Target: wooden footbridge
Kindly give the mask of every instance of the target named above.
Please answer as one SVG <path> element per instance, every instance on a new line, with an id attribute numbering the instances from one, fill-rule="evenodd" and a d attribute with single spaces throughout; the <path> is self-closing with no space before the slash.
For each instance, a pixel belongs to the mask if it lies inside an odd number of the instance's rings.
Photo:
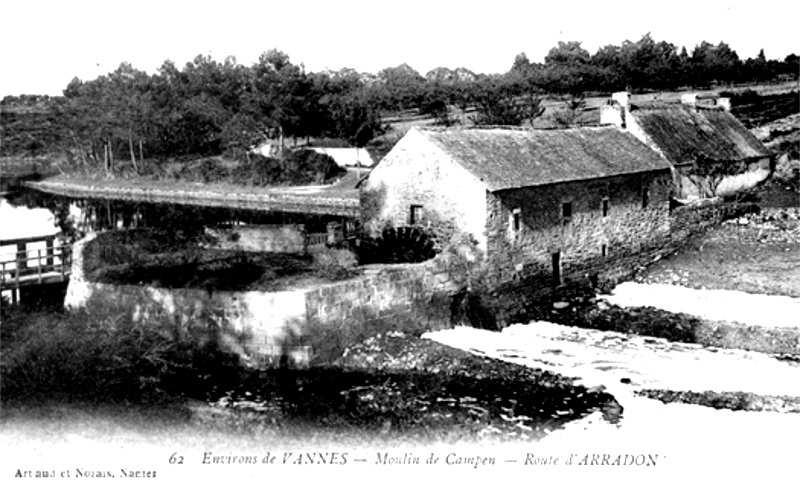
<path id="1" fill-rule="evenodd" d="M 16 251 L 0 253 L 0 292 L 10 289 L 12 303 L 17 303 L 20 288 L 30 286 L 62 282 L 68 279 L 71 269 L 71 246 L 62 244 L 56 244 L 57 239 L 55 235 L 42 236 L 0 240 L 0 249 L 7 246 L 16 246 Z"/>

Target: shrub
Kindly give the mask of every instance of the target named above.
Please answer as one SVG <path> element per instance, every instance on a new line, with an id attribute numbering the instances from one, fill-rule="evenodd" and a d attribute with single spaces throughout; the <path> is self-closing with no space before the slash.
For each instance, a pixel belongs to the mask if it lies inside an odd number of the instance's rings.
<path id="1" fill-rule="evenodd" d="M 283 178 L 286 183 L 295 184 L 321 184 L 328 183 L 346 173 L 345 169 L 340 167 L 330 156 L 318 153 L 314 151 L 305 149 L 290 151 L 284 154 L 284 169 Z"/>
<path id="2" fill-rule="evenodd" d="M 206 183 L 222 181 L 226 181 L 230 175 L 229 171 L 221 162 L 214 158 L 204 158 L 198 161 L 183 164 L 180 168 L 176 168 L 171 170 L 170 174 L 178 179 L 188 181 Z"/>
<path id="3" fill-rule="evenodd" d="M 231 183 L 241 185 L 264 186 L 274 185 L 280 181 L 282 172 L 280 162 L 276 159 L 257 154 L 251 154 L 248 161 L 240 162 L 239 166 L 230 174 L 230 179 Z"/>
<path id="4" fill-rule="evenodd" d="M 774 173 L 773 178 L 777 181 L 795 190 L 795 191 L 800 190 L 800 161 L 786 157 L 781 157 L 779 160 Z"/>
<path id="5" fill-rule="evenodd" d="M 345 169 L 338 166 L 331 157 L 308 149 L 292 150 L 286 149 L 279 159 L 257 155 L 250 155 L 249 160 L 240 162 L 236 170 L 231 172 L 229 181 L 234 184 L 261 186 L 268 186 L 282 184 L 296 185 L 319 184 L 329 183 L 346 173 Z"/>
<path id="6" fill-rule="evenodd" d="M 336 249 L 332 248 L 319 251 L 313 254 L 313 272 L 317 277 L 333 281 L 345 279 L 355 275 L 358 262 L 356 255 L 352 251 L 345 249 Z"/>
<path id="7" fill-rule="evenodd" d="M 405 132 L 401 131 L 397 131 L 374 139 L 367 144 L 366 148 L 372 157 L 374 161 L 379 161 L 386 156 L 402 137 L 405 136 Z"/>
<path id="8" fill-rule="evenodd" d="M 154 255 L 169 253 L 182 252 L 183 256 L 182 262 L 191 262 L 196 260 L 196 255 L 200 249 L 192 242 L 197 236 L 190 233 L 160 229 L 148 229 L 143 228 L 102 233 L 88 243 L 84 250 L 84 268 L 88 274 L 104 267 L 117 265 L 134 266 L 152 261 Z"/>
<path id="9" fill-rule="evenodd" d="M 43 396 L 97 399 L 151 400 L 175 394 L 201 395 L 212 385 L 240 374 L 238 358 L 221 350 L 213 317 L 198 317 L 193 328 L 182 334 L 174 334 L 177 325 L 170 317 L 160 316 L 147 323 L 134 322 L 129 313 L 115 309 L 114 304 L 95 304 L 90 312 L 42 313 L 12 315 L 4 317 L 0 387 L 5 398 L 19 398 Z"/>
<path id="10" fill-rule="evenodd" d="M 338 148 L 346 147 L 350 147 L 351 143 L 347 140 L 342 138 L 327 137 L 325 138 L 316 138 L 313 143 L 313 146 L 317 147 Z"/>
<path id="11" fill-rule="evenodd" d="M 733 105 L 738 106 L 759 103 L 762 97 L 760 96 L 758 92 L 752 89 L 746 89 L 740 92 L 724 91 L 720 92 L 718 96 L 730 98 Z"/>

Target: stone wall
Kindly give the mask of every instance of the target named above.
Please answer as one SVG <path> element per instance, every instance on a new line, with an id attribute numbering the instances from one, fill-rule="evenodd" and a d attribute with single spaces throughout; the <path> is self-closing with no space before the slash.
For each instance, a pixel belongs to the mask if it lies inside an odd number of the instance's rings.
<path id="1" fill-rule="evenodd" d="M 411 333 L 419 333 L 451 327 L 451 297 L 458 288 L 451 280 L 447 272 L 439 266 L 436 259 L 426 263 L 364 266 L 363 277 L 318 287 L 305 293 L 306 319 L 305 342 L 311 346 L 318 358 L 331 359 L 337 356 L 348 346 L 362 341 L 370 335 L 395 330 Z"/>
<path id="2" fill-rule="evenodd" d="M 590 267 L 600 269 L 620 256 L 627 256 L 656 245 L 669 237 L 669 210 L 670 176 L 667 171 L 642 175 L 620 176 L 602 179 L 504 191 L 487 195 L 487 224 L 488 254 L 494 282 L 504 282 L 542 276 L 551 282 L 553 277 L 553 255 L 560 252 L 561 275 L 563 279 L 583 278 Z M 520 224 L 518 232 L 512 228 L 515 208 L 519 213 Z M 565 203 L 571 207 L 571 216 L 565 219 L 562 215 Z M 643 188 L 646 188 L 647 202 L 643 208 Z"/>
<path id="3" fill-rule="evenodd" d="M 314 359 L 330 359 L 352 342 L 365 338 L 367 334 L 400 329 L 407 332 L 433 330 L 450 326 L 450 296 L 457 288 L 436 262 L 365 267 L 362 276 L 340 282 L 299 290 L 280 292 L 235 292 L 194 289 L 171 289 L 149 286 L 117 285 L 86 281 L 83 266 L 83 250 L 93 235 L 78 242 L 74 248 L 73 270 L 65 301 L 66 308 L 83 308 L 95 300 L 102 300 L 133 316 L 137 321 L 164 324 L 155 317 L 169 317 L 182 327 L 212 326 L 218 330 L 220 343 L 230 352 L 237 353 L 250 364 L 276 361 L 288 356 L 301 363 Z"/>
<path id="4" fill-rule="evenodd" d="M 492 290 L 490 303 L 499 323 L 504 324 L 524 316 L 527 304 L 538 296 L 548 294 L 563 284 L 576 283 L 599 285 L 611 283 L 630 275 L 638 268 L 658 257 L 670 241 L 670 208 L 671 174 L 667 170 L 641 175 L 617 176 L 603 179 L 505 191 L 487 195 L 488 283 Z M 564 204 L 571 205 L 571 217 L 563 218 Z M 519 215 L 519 231 L 514 230 L 514 209 Z M 643 188 L 648 193 L 644 207 Z M 553 270 L 560 265 L 558 277 Z"/>
<path id="5" fill-rule="evenodd" d="M 755 204 L 735 202 L 726 202 L 719 198 L 695 201 L 689 204 L 677 207 L 672 210 L 670 222 L 672 248 L 676 249 L 691 237 L 709 230 L 724 221 L 757 210 Z"/>
<path id="6" fill-rule="evenodd" d="M 601 218 L 602 210 L 586 204 L 599 194 L 587 186 L 583 203 L 585 210 L 582 215 L 574 214 L 572 224 L 535 231 L 529 229 L 516 241 L 493 238 L 495 254 L 489 261 L 490 275 L 493 279 L 489 303 L 501 326 L 525 319 L 528 305 L 539 296 L 547 295 L 559 289 L 553 279 L 552 253 L 560 249 L 562 254 L 562 280 L 564 284 L 581 284 L 610 287 L 633 276 L 648 265 L 676 251 L 694 236 L 704 233 L 724 221 L 755 210 L 751 203 L 726 202 L 719 198 L 702 200 L 670 209 L 667 198 L 669 190 L 668 177 L 664 176 L 651 183 L 651 206 L 642 210 L 637 204 L 634 191 L 618 192 L 615 206 L 613 198 L 607 218 Z M 496 221 L 497 234 L 507 236 L 507 226 L 502 225 L 502 219 L 508 216 L 506 203 L 515 204 L 514 198 L 496 198 L 492 206 L 500 216 Z M 619 181 L 620 185 L 635 188 L 635 180 Z M 607 256 L 602 256 L 602 244 L 606 245 Z M 517 195 L 517 200 L 524 200 L 521 195 Z M 558 218 L 551 213 L 549 219 Z M 544 246 L 538 249 L 537 242 Z"/>

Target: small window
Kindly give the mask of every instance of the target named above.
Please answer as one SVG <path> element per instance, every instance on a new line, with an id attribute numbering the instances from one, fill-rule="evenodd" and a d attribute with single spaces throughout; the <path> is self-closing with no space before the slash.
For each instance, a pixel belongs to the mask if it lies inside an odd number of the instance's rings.
<path id="1" fill-rule="evenodd" d="M 567 223 L 571 222 L 573 213 L 572 202 L 562 202 L 562 222 Z"/>
<path id="2" fill-rule="evenodd" d="M 643 182 L 642 185 L 641 193 L 642 201 L 642 208 L 647 208 L 649 204 L 649 188 L 646 182 Z"/>
<path id="3" fill-rule="evenodd" d="M 423 205 L 410 205 L 409 224 L 412 225 L 416 225 L 422 223 L 423 215 Z"/>
<path id="4" fill-rule="evenodd" d="M 514 233 L 519 232 L 521 227 L 521 208 L 516 208 L 512 210 L 511 219 L 511 228 Z"/>
<path id="5" fill-rule="evenodd" d="M 603 198 L 602 203 L 602 215 L 603 217 L 607 217 L 609 213 L 610 206 L 610 202 L 608 198 Z"/>

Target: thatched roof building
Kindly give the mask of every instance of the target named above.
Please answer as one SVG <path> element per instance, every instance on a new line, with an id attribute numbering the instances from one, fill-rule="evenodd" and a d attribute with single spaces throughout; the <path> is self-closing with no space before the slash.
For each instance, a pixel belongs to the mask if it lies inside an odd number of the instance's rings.
<path id="1" fill-rule="evenodd" d="M 683 94 L 680 103 L 666 103 L 647 105 L 632 105 L 628 92 L 617 92 L 601 109 L 601 124 L 610 124 L 628 131 L 651 148 L 663 155 L 673 167 L 674 179 L 674 197 L 678 200 L 687 200 L 725 196 L 749 190 L 767 180 L 772 172 L 774 159 L 770 151 L 737 119 L 729 112 L 731 105 L 728 98 L 712 98 L 713 104 L 700 104 L 696 94 Z"/>
<path id="2" fill-rule="evenodd" d="M 676 105 L 661 107 L 638 107 L 634 105 L 631 109 L 631 113 L 642 129 L 669 161 L 676 165 L 693 164 L 698 158 L 719 161 L 740 161 L 755 160 L 771 156 L 770 152 L 742 123 L 726 110 L 709 108 L 699 108 L 682 105 Z"/>

